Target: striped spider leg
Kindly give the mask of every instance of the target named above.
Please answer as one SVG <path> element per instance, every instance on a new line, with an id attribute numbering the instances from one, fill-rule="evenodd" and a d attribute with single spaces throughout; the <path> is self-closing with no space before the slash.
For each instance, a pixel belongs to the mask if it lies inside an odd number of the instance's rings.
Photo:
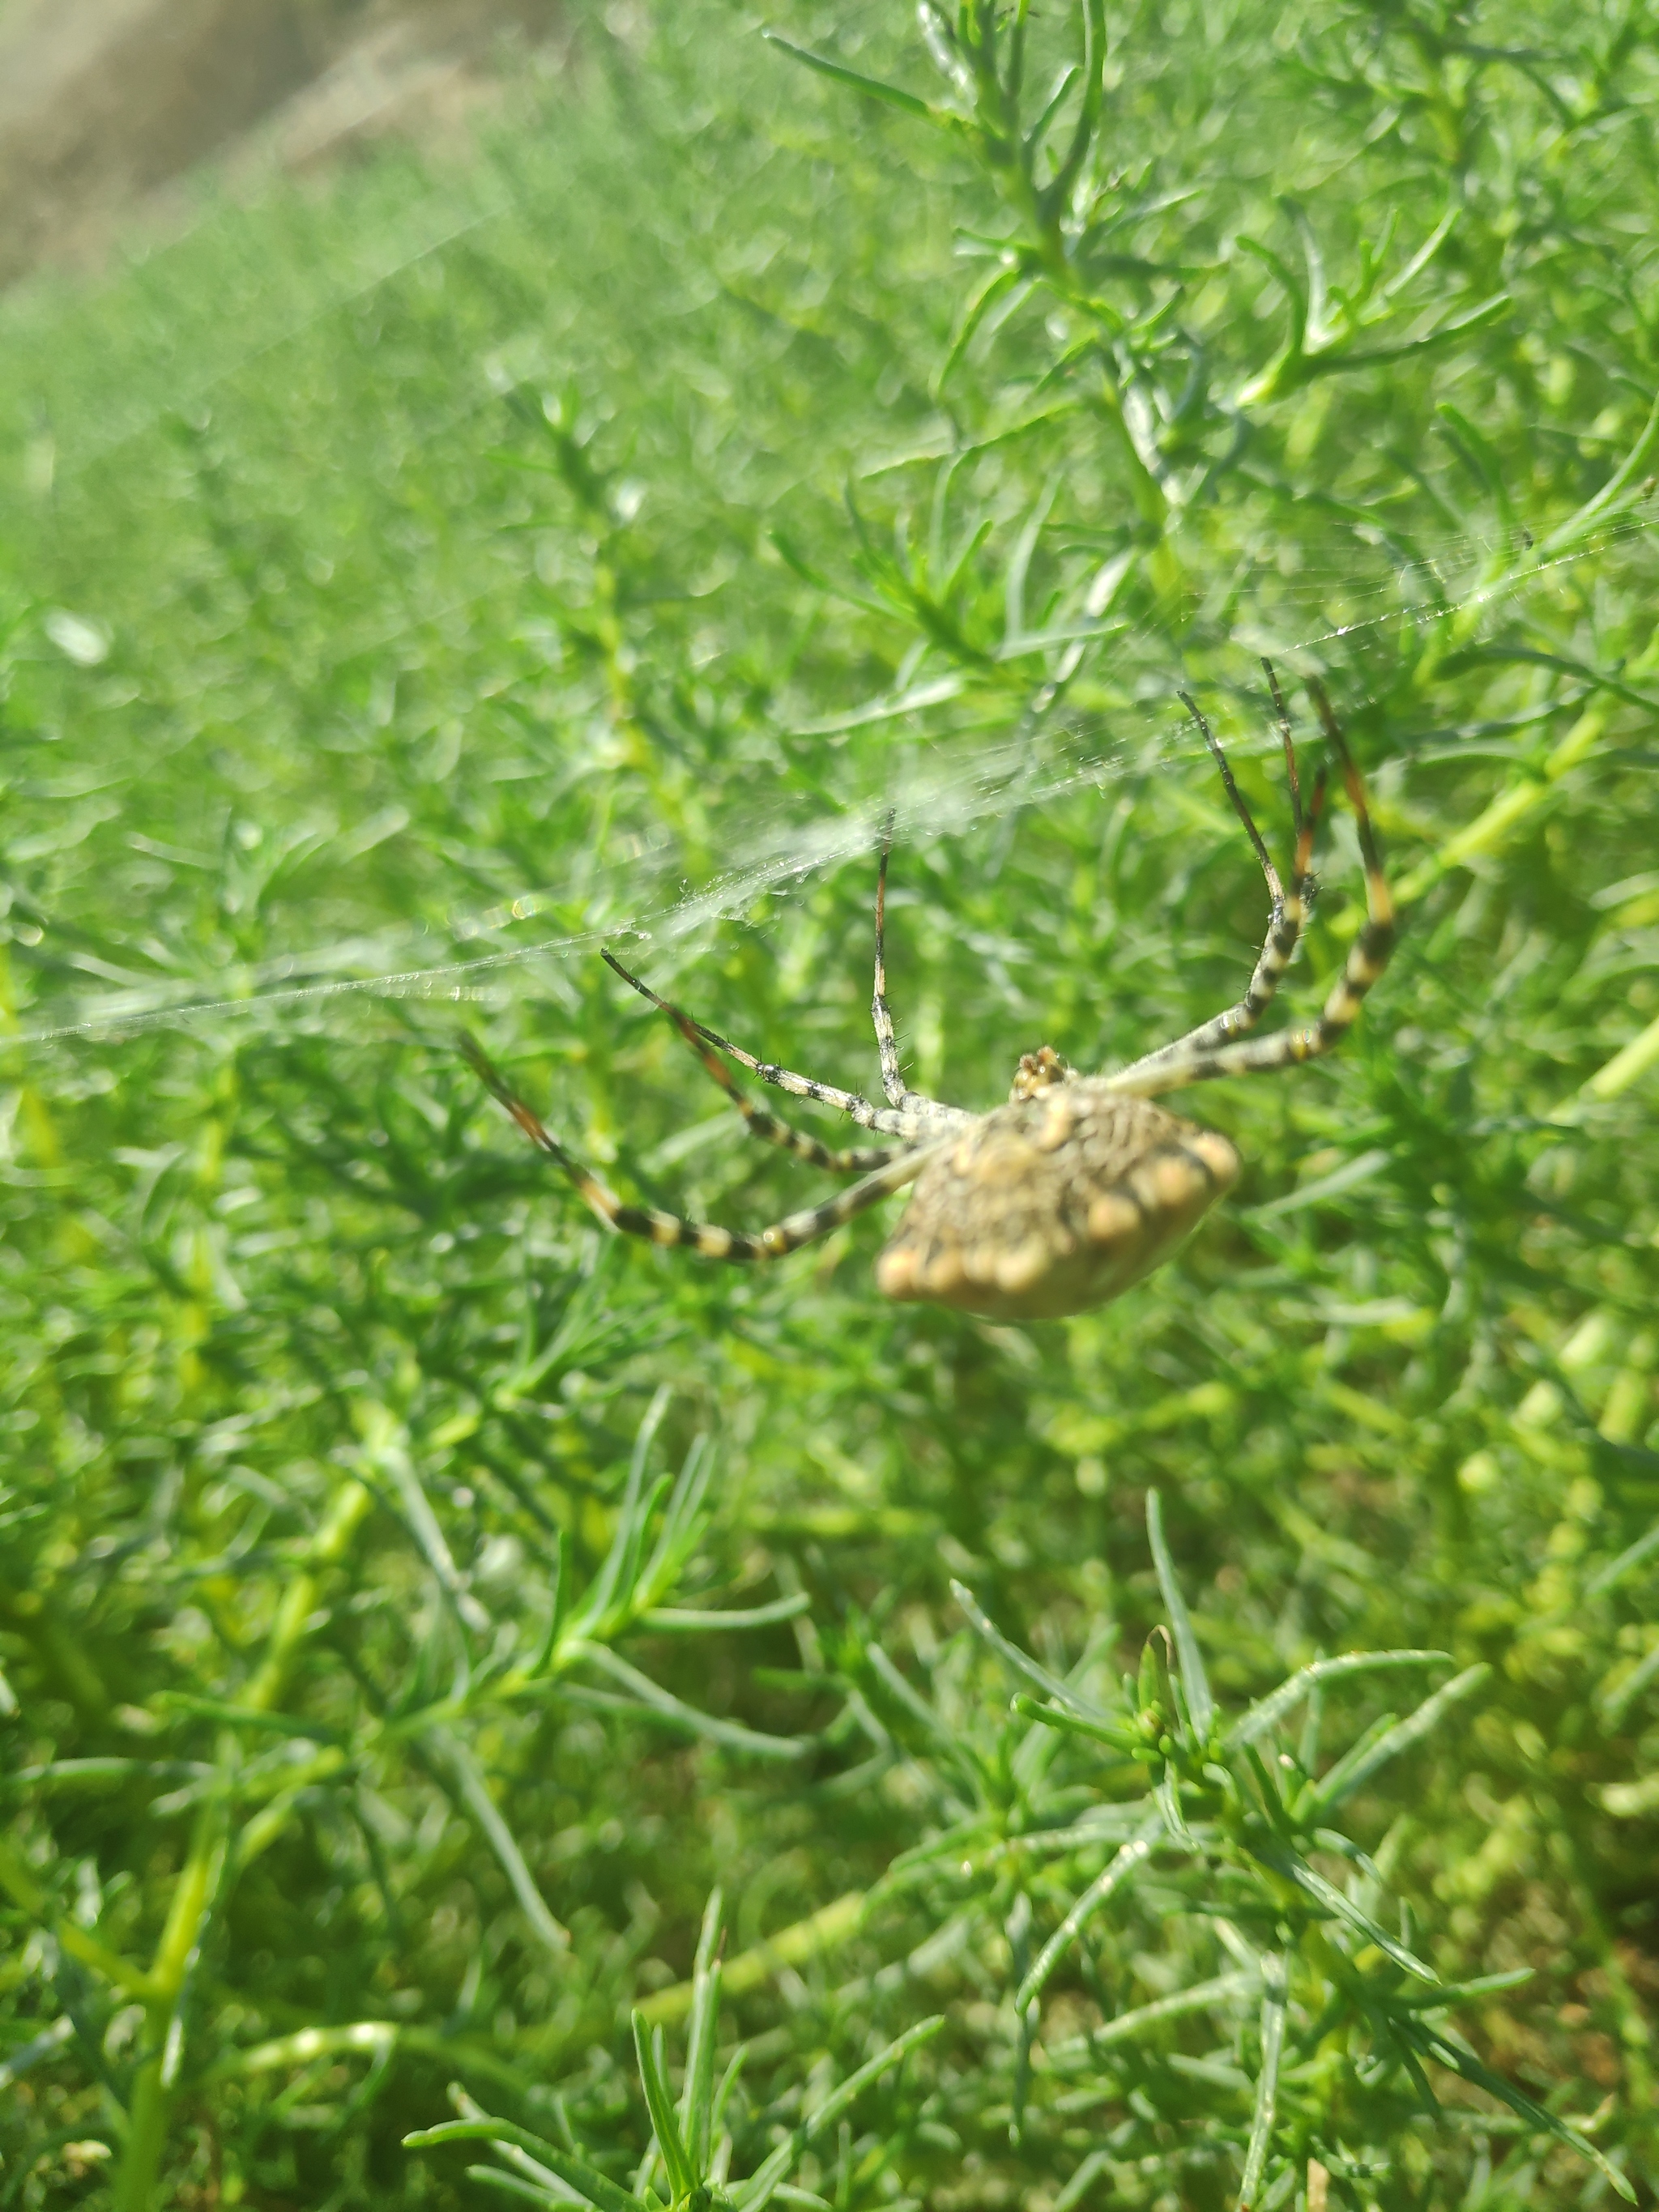
<path id="1" fill-rule="evenodd" d="M 1306 820 L 1298 823 L 1297 871 L 1290 896 L 1275 903 L 1275 919 L 1245 1000 L 1212 1023 L 1103 1079 L 1116 1092 L 1147 1098 L 1220 1076 L 1270 1071 L 1299 1064 L 1332 1051 L 1353 1024 L 1364 999 L 1387 967 L 1397 935 L 1395 915 L 1370 819 L 1364 785 L 1322 684 L 1310 678 L 1308 686 L 1342 774 L 1355 818 L 1365 877 L 1367 916 L 1321 1012 L 1313 1022 L 1259 1038 L 1241 1037 L 1271 999 L 1305 918 L 1312 883 L 1306 866 L 1319 807 L 1320 791 Z M 1273 689 L 1289 758 L 1291 748 L 1287 719 L 1275 680 Z M 1235 802 L 1256 842 L 1242 798 Z M 1206 727 L 1203 733 L 1219 758 L 1219 750 Z M 1289 945 L 1280 958 L 1279 945 L 1286 936 Z M 1276 883 L 1268 862 L 1270 891 Z"/>
<path id="2" fill-rule="evenodd" d="M 1188 1034 L 1144 1056 L 1121 1073 L 1126 1078 L 1227 1042 L 1253 1030 L 1273 1000 L 1292 959 L 1310 912 L 1316 887 L 1310 867 L 1313 842 L 1324 804 L 1325 769 L 1322 763 L 1316 781 L 1311 805 L 1304 815 L 1291 725 L 1272 663 L 1261 661 L 1272 691 L 1286 766 L 1296 842 L 1290 890 L 1287 894 L 1223 750 L 1194 701 L 1185 691 L 1180 695 L 1218 769 L 1228 799 L 1243 826 L 1264 874 L 1271 901 L 1270 921 L 1263 947 L 1243 1000 Z"/>
<path id="3" fill-rule="evenodd" d="M 906 1146 L 833 1149 L 755 1104 L 741 1091 L 715 1053 L 716 1036 L 625 968 L 607 949 L 601 956 L 611 968 L 671 1020 L 714 1081 L 735 1105 L 752 1134 L 830 1172 L 862 1174 L 877 1170 L 890 1164 Z M 735 1054 L 738 1048 L 721 1042 L 720 1048 Z"/>
<path id="4" fill-rule="evenodd" d="M 670 1019 L 757 1137 L 830 1172 L 856 1174 L 861 1180 L 836 1197 L 752 1234 L 691 1220 L 656 1209 L 628 1206 L 548 1131 L 539 1119 L 510 1089 L 474 1040 L 464 1035 L 461 1048 L 488 1087 L 534 1144 L 556 1162 L 594 1212 L 612 1229 L 665 1246 L 685 1245 L 707 1256 L 743 1262 L 776 1258 L 812 1243 L 914 1179 L 928 1157 L 927 1147 L 915 1142 L 930 1120 L 956 1126 L 971 1118 L 908 1093 L 902 1110 L 878 1109 L 861 1097 L 756 1059 L 664 998 L 606 950 L 601 955 L 615 972 Z M 859 1123 L 911 1140 L 887 1146 L 834 1149 L 752 1103 L 735 1083 L 717 1054 L 722 1053 L 779 1087 L 846 1112 Z M 878 884 L 878 963 L 882 885 Z M 927 1115 L 909 1110 L 912 1097 Z"/>
<path id="5" fill-rule="evenodd" d="M 931 1155 L 927 1146 L 896 1148 L 878 1169 L 817 1207 L 792 1214 L 756 1233 L 692 1220 L 656 1209 L 627 1205 L 547 1130 L 534 1112 L 514 1094 L 470 1034 L 462 1033 L 460 1048 L 488 1088 L 532 1143 L 556 1163 L 598 1218 L 611 1230 L 663 1246 L 687 1246 L 706 1257 L 751 1263 L 778 1258 L 818 1240 L 915 1178 Z"/>
<path id="6" fill-rule="evenodd" d="M 927 1119 L 953 1118 L 953 1110 L 906 1086 L 900 1066 L 890 1010 L 888 1003 L 884 951 L 885 902 L 889 867 L 895 820 L 890 810 L 885 820 L 878 867 L 875 916 L 874 974 L 872 1013 L 878 1051 L 884 1095 L 892 1109 Z"/>
<path id="7" fill-rule="evenodd" d="M 927 1113 L 894 1107 L 878 1108 L 860 1094 L 836 1087 L 759 1059 L 690 1016 L 680 1017 L 662 998 L 606 951 L 601 955 L 611 967 L 652 1004 L 685 1023 L 685 1030 L 769 1084 L 792 1095 L 827 1105 L 846 1115 L 860 1127 L 916 1141 L 933 1132 L 929 1124 L 940 1120 L 947 1126 L 960 1126 L 972 1116 L 929 1100 L 920 1101 Z"/>

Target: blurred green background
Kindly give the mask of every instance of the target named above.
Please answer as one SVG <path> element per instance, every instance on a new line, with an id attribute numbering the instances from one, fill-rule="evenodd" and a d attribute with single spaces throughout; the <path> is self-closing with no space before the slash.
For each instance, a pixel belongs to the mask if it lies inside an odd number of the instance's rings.
<path id="1" fill-rule="evenodd" d="M 400 2138 L 446 2116 L 446 2086 L 650 2186 L 652 2125 L 627 2040 L 629 2006 L 666 2027 L 677 2070 L 697 1929 L 723 1886 L 728 2036 L 749 2055 L 722 2109 L 731 2171 L 747 2174 L 830 2087 L 926 2014 L 937 2037 L 823 2132 L 780 2201 L 942 2211 L 1232 2205 L 1261 2128 L 1274 1972 L 1290 1962 L 1275 2104 L 1249 2180 L 1258 2205 L 1498 2208 L 1611 2201 L 1609 2179 L 1545 2123 L 1596 2145 L 1644 2204 L 1656 2193 L 1653 2027 L 1659 1997 L 1659 666 L 1650 494 L 1659 457 L 1656 42 L 1638 6 L 1170 5 L 1028 23 L 1019 120 L 973 76 L 972 11 L 930 26 L 887 5 L 781 5 L 769 25 L 801 49 L 904 89 L 908 106 L 810 72 L 738 9 L 573 8 L 559 69 L 527 72 L 463 147 L 401 143 L 301 179 L 218 197 L 94 276 L 39 273 L 0 298 L 0 2204 L 277 2208 L 485 2203 L 513 2183 L 469 2179 L 464 2154 Z M 1298 678 L 1322 674 L 1368 775 L 1407 928 L 1392 968 L 1339 1058 L 1183 1101 L 1236 1139 L 1245 1172 L 1177 1261 L 1117 1304 L 1073 1322 L 1008 1328 L 887 1307 L 868 1218 L 752 1275 L 607 1239 L 480 1091 L 453 1036 L 459 1020 L 629 1197 L 752 1228 L 823 1194 L 823 1178 L 752 1146 L 678 1038 L 606 970 L 611 943 L 704 1019 L 764 1056 L 871 1093 L 873 854 L 896 811 L 888 969 L 910 1080 L 963 1103 L 1004 1097 L 1018 1054 L 1048 1042 L 1086 1068 L 1143 1051 L 1230 1003 L 1265 923 L 1260 875 L 1176 696 L 1191 689 L 1229 746 L 1282 865 L 1284 775 L 1257 656 L 1271 652 L 1317 747 Z M 1014 2002 L 1070 1901 L 1135 1831 L 1146 1765 L 1010 1716 L 1019 1684 L 950 1587 L 963 1582 L 1001 1630 L 1110 1705 L 1170 1613 L 1147 1538 L 1152 1488 L 1221 1708 L 1234 1716 L 1318 1654 L 1421 1649 L 1440 1672 L 1344 1678 L 1273 1740 L 1279 1775 L 1326 1772 L 1337 1747 L 1443 1682 L 1462 1686 L 1306 1844 L 1322 1879 L 1451 1984 L 1497 1976 L 1445 2014 L 1470 2061 L 1412 2045 L 1408 1972 L 1223 1818 L 1088 1920 L 1036 2011 Z M 1301 1013 L 1340 968 L 1362 902 L 1345 805 L 1322 837 L 1316 925 L 1285 996 Z M 1264 1836 L 1277 1785 L 1232 1762 Z"/>

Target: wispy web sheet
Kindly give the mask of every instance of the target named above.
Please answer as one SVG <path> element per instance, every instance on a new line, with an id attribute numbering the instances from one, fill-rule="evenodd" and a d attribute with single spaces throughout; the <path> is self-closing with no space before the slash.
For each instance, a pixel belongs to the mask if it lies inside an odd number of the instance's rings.
<path id="1" fill-rule="evenodd" d="M 570 959 L 633 938 L 671 947 L 873 849 L 890 816 L 900 841 L 945 838 L 1133 769 L 1139 774 L 1185 763 L 1202 748 L 1173 694 L 1186 672 L 1176 664 L 1109 715 L 1071 712 L 1053 673 L 1032 690 L 1024 716 L 1005 714 L 995 735 L 939 726 L 967 687 L 957 672 L 928 675 L 834 718 L 798 723 L 786 734 L 825 738 L 885 722 L 893 732 L 869 788 L 850 770 L 840 805 L 792 798 L 745 802 L 741 817 L 722 824 L 723 865 L 689 884 L 678 839 L 631 840 L 623 856 L 590 869 L 580 893 L 586 923 L 572 929 L 568 888 L 531 885 L 512 900 L 452 915 L 443 930 L 417 924 L 330 938 L 223 974 L 216 989 L 204 991 L 199 977 L 149 980 L 82 994 L 61 992 L 8 1042 L 33 1047 L 240 1019 L 289 1026 L 351 997 L 460 1003 L 484 994 L 502 971 L 537 962 Z M 1373 529 L 1374 564 L 1241 565 L 1226 586 L 1227 605 L 1194 610 L 1194 632 L 1223 633 L 1235 650 L 1242 703 L 1230 739 L 1240 750 L 1277 744 L 1266 712 L 1255 712 L 1256 654 L 1270 654 L 1290 671 L 1340 646 L 1346 665 L 1363 678 L 1368 653 L 1396 649 L 1400 629 L 1455 623 L 1463 637 L 1477 635 L 1484 617 L 1545 586 L 1565 569 L 1613 558 L 1654 526 L 1644 514 L 1623 514 L 1558 550 L 1517 531 L 1501 538 L 1449 537 L 1406 550 Z M 1018 641 L 1048 652 L 1051 668 L 1068 676 L 1091 647 L 1131 653 L 1152 635 L 1108 620 Z"/>

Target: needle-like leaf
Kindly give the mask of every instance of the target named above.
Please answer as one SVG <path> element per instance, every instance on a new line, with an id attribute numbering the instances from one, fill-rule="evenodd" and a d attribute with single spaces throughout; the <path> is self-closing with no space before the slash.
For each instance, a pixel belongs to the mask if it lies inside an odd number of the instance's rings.
<path id="1" fill-rule="evenodd" d="M 451 2121 L 404 2136 L 404 2147 L 416 2149 L 459 2141 L 484 2141 L 518 2147 L 555 2173 L 600 2212 L 648 2212 L 645 2203 L 580 2158 L 512 2122 L 485 2116 L 480 2118 Z"/>
<path id="2" fill-rule="evenodd" d="M 960 119 L 899 88 L 866 76 L 799 46 L 775 33 L 769 31 L 763 33 L 768 42 L 812 70 L 851 89 L 876 99 L 915 118 L 943 126 L 960 127 Z"/>
<path id="3" fill-rule="evenodd" d="M 1278 2085 L 1286 2014 L 1285 1963 L 1279 1955 L 1264 1953 L 1261 1961 L 1261 2058 L 1250 2135 L 1249 2138 L 1238 2200 L 1238 2212 L 1254 2212 L 1270 2147 L 1276 2114 Z"/>
<path id="4" fill-rule="evenodd" d="M 851 2106 L 867 2087 L 939 2033 L 945 2023 L 943 2015 L 935 2015 L 915 2024 L 844 2081 L 772 2154 L 750 2180 L 731 2191 L 733 2212 L 761 2212 L 811 2145 Z"/>
<path id="5" fill-rule="evenodd" d="M 1180 1589 L 1164 1535 L 1160 1495 L 1154 1487 L 1146 1493 L 1146 1517 L 1149 1541 L 1175 1644 L 1182 1685 L 1195 1739 L 1200 1746 L 1209 1736 L 1215 1708 L 1197 1638 Z"/>
<path id="6" fill-rule="evenodd" d="M 1153 1820 L 1144 1826 L 1140 1835 L 1122 1845 L 1104 1869 L 1076 1899 L 1054 1935 L 1048 1940 L 1015 1993 L 1015 2010 L 1024 2013 L 1034 2002 L 1093 1913 L 1146 1863 L 1153 1850 L 1161 1823 Z"/>
<path id="7" fill-rule="evenodd" d="M 1251 1706 L 1228 1733 L 1225 1741 L 1230 1750 L 1260 1741 L 1317 1686 L 1353 1674 L 1449 1662 L 1450 1654 L 1435 1650 L 1405 1650 L 1397 1651 L 1348 1653 L 1316 1661 L 1286 1679 L 1279 1687 Z"/>
<path id="8" fill-rule="evenodd" d="M 673 2201 L 681 2203 L 689 2197 L 696 2179 L 665 2075 L 663 2030 L 651 2028 L 637 2009 L 631 2017 L 637 2066 L 658 2145 L 666 2171 Z"/>
<path id="9" fill-rule="evenodd" d="M 692 2004 L 688 2035 L 684 2082 L 678 2117 L 695 2181 L 702 2182 L 707 2175 L 711 2148 L 714 2096 L 714 2066 L 720 1996 L 720 1950 L 725 1933 L 722 1893 L 717 1886 L 708 1899 L 694 1966 Z"/>
<path id="10" fill-rule="evenodd" d="M 1465 1669 L 1433 1694 L 1405 1719 L 1393 1724 L 1338 1764 L 1311 1792 L 1304 1818 L 1311 1822 L 1322 1819 L 1360 1788 L 1386 1764 L 1427 1736 L 1453 1706 L 1486 1682 L 1492 1670 L 1483 1662 Z"/>

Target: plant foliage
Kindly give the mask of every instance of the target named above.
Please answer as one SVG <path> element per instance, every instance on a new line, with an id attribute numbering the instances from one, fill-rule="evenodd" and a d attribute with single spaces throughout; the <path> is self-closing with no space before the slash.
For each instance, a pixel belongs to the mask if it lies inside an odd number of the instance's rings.
<path id="1" fill-rule="evenodd" d="M 568 80 L 525 85 L 465 161 L 386 151 L 329 183 L 219 206 L 95 280 L 40 279 L 0 301 L 0 1254 L 1 2206 L 445 2206 L 498 2200 L 694 2212 L 1086 2212 L 1093 2205 L 1497 2211 L 1655 2194 L 1659 1475 L 1653 480 L 1659 472 L 1659 52 L 1628 0 L 1026 7 L 789 4 L 765 24 L 696 1 L 574 11 Z M 1036 1043 L 1102 1066 L 1177 1035 L 1237 997 L 1266 921 L 1260 876 L 1176 696 L 1199 697 L 1281 850 L 1288 815 L 1259 655 L 1329 687 L 1370 780 L 1407 929 L 1354 1037 L 1320 1066 L 1194 1095 L 1247 1159 L 1234 1200 L 1173 1264 L 1102 1312 L 1024 1331 L 875 1299 L 872 1223 L 752 1274 L 606 1240 L 495 1110 L 454 1048 L 456 1006 L 570 1145 L 653 1204 L 756 1225 L 806 1201 L 596 956 L 606 939 L 725 1035 L 841 1084 L 866 1087 L 873 846 L 895 815 L 889 969 L 914 1081 L 988 1104 Z M 1317 999 L 1364 908 L 1342 821 L 1291 1001 Z"/>

